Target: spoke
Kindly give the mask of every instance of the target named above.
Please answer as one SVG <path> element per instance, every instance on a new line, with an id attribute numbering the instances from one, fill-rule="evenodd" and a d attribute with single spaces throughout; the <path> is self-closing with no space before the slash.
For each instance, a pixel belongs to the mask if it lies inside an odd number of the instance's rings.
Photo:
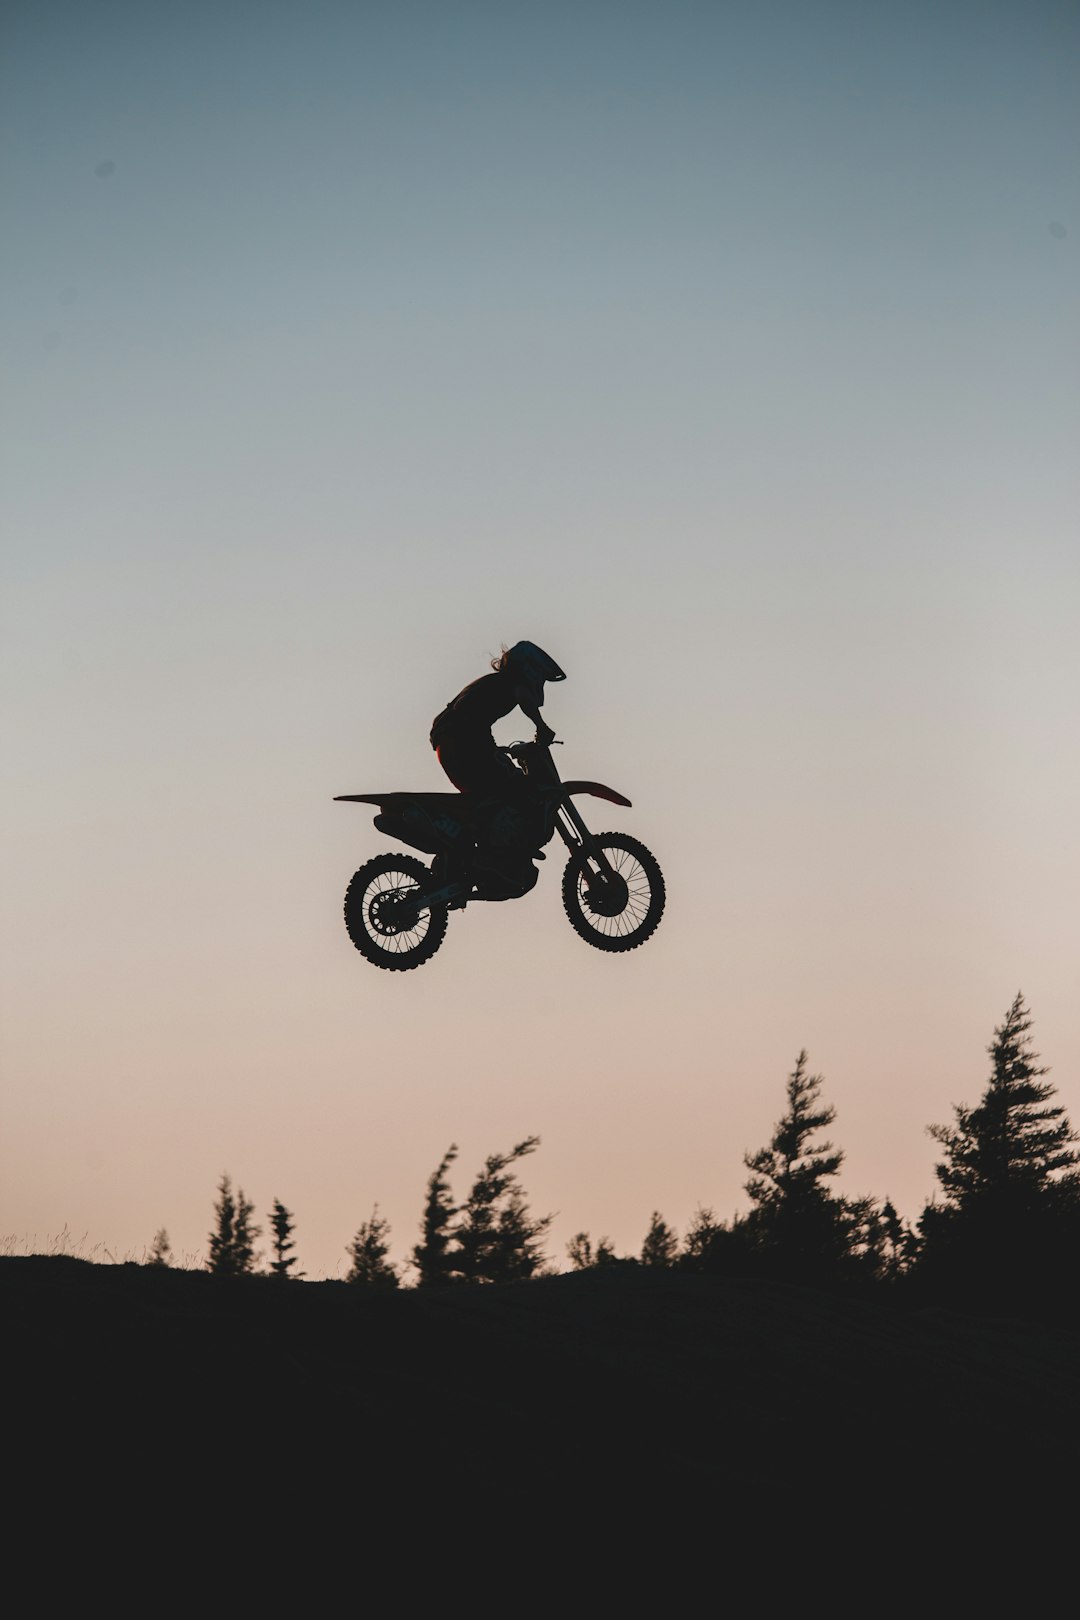
<path id="1" fill-rule="evenodd" d="M 647 870 L 631 851 L 615 846 L 601 846 L 611 869 L 626 886 L 626 899 L 620 911 L 612 916 L 593 910 L 589 902 L 589 882 L 586 873 L 578 873 L 577 890 L 582 910 L 589 918 L 591 926 L 604 937 L 625 937 L 631 935 L 646 922 L 653 899 L 653 891 Z"/>
<path id="2" fill-rule="evenodd" d="M 393 929 L 393 910 L 396 903 L 407 903 L 420 889 L 420 885 L 408 872 L 390 870 L 377 874 L 363 895 L 362 904 L 369 936 L 379 949 L 389 954 L 403 954 L 421 944 L 430 926 L 430 913 L 420 919 L 409 929 Z"/>

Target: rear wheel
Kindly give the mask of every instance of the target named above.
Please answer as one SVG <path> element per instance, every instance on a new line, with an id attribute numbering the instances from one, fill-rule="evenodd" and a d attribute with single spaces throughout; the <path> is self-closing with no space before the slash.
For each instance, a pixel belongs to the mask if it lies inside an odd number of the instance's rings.
<path id="1" fill-rule="evenodd" d="M 431 875 L 421 862 L 409 856 L 387 855 L 370 860 L 355 873 L 346 892 L 344 907 L 345 926 L 354 945 L 368 961 L 388 970 L 409 970 L 427 961 L 440 947 L 447 929 L 447 909 L 445 905 L 428 906 L 423 895 Z"/>
<path id="2" fill-rule="evenodd" d="M 566 914 L 574 930 L 590 944 L 602 950 L 620 952 L 634 949 L 651 936 L 662 918 L 666 896 L 664 880 L 656 859 L 644 845 L 626 834 L 603 833 L 594 840 L 605 853 L 615 876 L 610 876 L 591 865 L 586 873 L 571 860 L 563 874 L 563 900 Z"/>

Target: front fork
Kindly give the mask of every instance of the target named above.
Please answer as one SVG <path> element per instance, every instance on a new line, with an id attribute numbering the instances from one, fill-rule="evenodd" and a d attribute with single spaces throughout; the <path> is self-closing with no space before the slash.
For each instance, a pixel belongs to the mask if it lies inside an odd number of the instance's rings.
<path id="1" fill-rule="evenodd" d="M 569 850 L 571 864 L 584 878 L 588 888 L 599 878 L 602 882 L 617 881 L 618 876 L 606 853 L 590 832 L 571 801 L 567 799 L 558 808 L 555 818 L 555 827 Z"/>

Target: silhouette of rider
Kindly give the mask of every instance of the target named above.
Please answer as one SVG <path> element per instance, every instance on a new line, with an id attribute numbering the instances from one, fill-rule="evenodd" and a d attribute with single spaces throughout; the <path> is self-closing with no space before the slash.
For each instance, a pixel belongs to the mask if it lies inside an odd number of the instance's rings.
<path id="1" fill-rule="evenodd" d="M 478 859 L 482 865 L 509 879 L 522 873 L 522 835 L 528 833 L 530 817 L 523 813 L 522 799 L 528 794 L 527 780 L 495 743 L 492 725 L 518 707 L 535 726 L 537 742 L 549 746 L 555 735 L 539 715 L 544 699 L 544 682 L 565 680 L 564 672 L 540 647 L 522 640 L 492 660 L 492 671 L 469 684 L 435 717 L 429 738 L 444 771 L 458 791 L 502 801 L 504 805 L 519 807 L 516 815 L 510 808 L 501 825 L 497 814 L 482 831 Z M 528 863 L 530 883 L 536 881 L 536 870 Z"/>

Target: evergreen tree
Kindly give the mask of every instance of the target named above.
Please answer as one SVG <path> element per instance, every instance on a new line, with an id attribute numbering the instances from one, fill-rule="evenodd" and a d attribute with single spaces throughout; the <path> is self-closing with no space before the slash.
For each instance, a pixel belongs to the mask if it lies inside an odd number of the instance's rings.
<path id="1" fill-rule="evenodd" d="M 570 1259 L 570 1267 L 577 1272 L 587 1272 L 596 1265 L 615 1265 L 615 1247 L 610 1238 L 603 1238 L 593 1248 L 593 1239 L 589 1238 L 588 1231 L 577 1231 L 567 1245 L 567 1254 Z"/>
<path id="2" fill-rule="evenodd" d="M 929 1278 L 940 1275 L 978 1287 L 992 1282 L 1042 1290 L 1059 1282 L 1078 1236 L 1080 1178 L 1075 1170 L 1080 1158 L 1071 1144 L 1078 1140 L 1062 1107 L 1051 1103 L 1056 1089 L 1043 1078 L 1048 1072 L 1032 1048 L 1032 1018 L 1019 992 L 988 1049 L 991 1060 L 990 1078 L 978 1106 L 955 1105 L 955 1124 L 929 1126 L 929 1132 L 945 1151 L 935 1170 L 945 1201 L 929 1203 L 919 1222 L 923 1243 L 921 1273 Z"/>
<path id="3" fill-rule="evenodd" d="M 390 1227 L 388 1222 L 380 1215 L 376 1204 L 370 1218 L 362 1223 L 347 1250 L 352 1262 L 346 1281 L 355 1284 L 386 1289 L 399 1287 L 399 1278 L 396 1267 L 388 1260 Z"/>
<path id="4" fill-rule="evenodd" d="M 988 1050 L 993 1067 L 987 1088 L 978 1107 L 955 1106 L 955 1126 L 932 1125 L 928 1131 L 944 1148 L 944 1161 L 934 1168 L 950 1208 L 961 1211 L 987 1199 L 1017 1210 L 1028 1208 L 1050 1195 L 1058 1177 L 1078 1165 L 1078 1154 L 1069 1145 L 1078 1139 L 1061 1106 L 1048 1106 L 1056 1088 L 1041 1078 L 1050 1071 L 1039 1064 L 1029 1033 L 1033 1021 L 1019 992 Z"/>
<path id="5" fill-rule="evenodd" d="M 842 1200 L 841 1224 L 844 1232 L 849 1270 L 868 1279 L 892 1282 L 912 1269 L 919 1250 L 919 1241 L 909 1226 L 901 1220 L 888 1198 L 883 1204 L 870 1197 Z"/>
<path id="6" fill-rule="evenodd" d="M 743 1160 L 752 1173 L 744 1187 L 754 1206 L 741 1228 L 751 1247 L 768 1269 L 800 1277 L 826 1277 L 839 1271 L 852 1254 L 851 1230 L 854 1207 L 830 1192 L 826 1182 L 838 1173 L 844 1155 L 829 1142 L 812 1142 L 815 1135 L 833 1122 L 836 1110 L 819 1102 L 822 1077 L 806 1073 L 807 1053 L 802 1050 L 786 1086 L 788 1109 L 776 1126 L 769 1145 Z"/>
<path id="7" fill-rule="evenodd" d="M 712 1208 L 698 1206 L 685 1235 L 679 1261 L 684 1268 L 694 1270 L 707 1269 L 718 1235 L 723 1229 L 722 1223 L 717 1222 Z"/>
<path id="8" fill-rule="evenodd" d="M 172 1252 L 167 1230 L 163 1227 L 156 1232 L 153 1242 L 147 1264 L 158 1266 L 170 1266 Z"/>
<path id="9" fill-rule="evenodd" d="M 617 1258 L 611 1240 L 607 1237 L 602 1237 L 594 1248 L 589 1234 L 583 1231 L 575 1235 L 567 1244 L 567 1252 L 573 1270 L 584 1270 L 615 1263 Z"/>
<path id="10" fill-rule="evenodd" d="M 866 1277 L 891 1282 L 910 1269 L 918 1252 L 918 1241 L 910 1228 L 902 1222 L 890 1200 L 881 1205 L 872 1197 L 843 1201 L 843 1220 L 848 1258 Z"/>
<path id="11" fill-rule="evenodd" d="M 451 1198 L 447 1172 L 459 1153 L 456 1144 L 452 1144 L 427 1182 L 427 1197 L 422 1220 L 421 1241 L 412 1251 L 412 1262 L 418 1273 L 418 1284 L 422 1286 L 445 1283 L 453 1279 L 454 1269 L 451 1248 L 453 1237 L 452 1223 L 458 1211 Z"/>
<path id="12" fill-rule="evenodd" d="M 258 1260 L 254 1246 L 261 1233 L 261 1228 L 253 1223 L 254 1203 L 246 1199 L 242 1188 L 237 1191 L 233 1244 L 236 1274 L 249 1274 L 254 1271 Z"/>
<path id="13" fill-rule="evenodd" d="M 688 1228 L 676 1262 L 681 1269 L 732 1276 L 752 1275 L 761 1270 L 760 1258 L 754 1246 L 763 1235 L 753 1224 L 754 1217 L 735 1215 L 730 1223 L 717 1219 L 711 1209 L 699 1206 Z"/>
<path id="14" fill-rule="evenodd" d="M 240 1188 L 234 1199 L 230 1177 L 223 1173 L 218 1189 L 219 1196 L 215 1206 L 216 1225 L 209 1237 L 208 1271 L 219 1276 L 235 1276 L 252 1272 L 255 1264 L 254 1243 L 261 1230 L 250 1222 L 255 1208 Z"/>
<path id="15" fill-rule="evenodd" d="M 302 1273 L 291 1273 L 290 1269 L 295 1263 L 295 1256 L 289 1252 L 296 1247 L 291 1237 L 295 1229 L 295 1218 L 279 1200 L 275 1198 L 269 1218 L 273 1241 L 272 1245 L 274 1257 L 270 1266 L 271 1275 L 281 1280 L 294 1280 L 303 1277 Z"/>
<path id="16" fill-rule="evenodd" d="M 670 1267 L 674 1265 L 678 1252 L 678 1241 L 676 1232 L 666 1224 L 659 1211 L 653 1211 L 651 1222 L 642 1247 L 640 1258 L 643 1265 L 657 1267 Z"/>
<path id="17" fill-rule="evenodd" d="M 572 1270 L 579 1271 L 590 1269 L 595 1264 L 594 1253 L 591 1238 L 587 1232 L 583 1231 L 574 1235 L 566 1245 L 566 1251 L 571 1263 Z"/>
<path id="18" fill-rule="evenodd" d="M 519 1183 L 510 1167 L 536 1149 L 540 1138 L 533 1136 L 516 1145 L 509 1153 L 489 1155 L 460 1212 L 461 1219 L 456 1230 L 457 1246 L 454 1258 L 455 1269 L 466 1282 L 510 1282 L 535 1276 L 545 1262 L 541 1243 L 553 1217 L 532 1218 Z"/>
<path id="19" fill-rule="evenodd" d="M 223 1174 L 218 1189 L 218 1199 L 215 1205 L 216 1224 L 209 1236 L 209 1250 L 207 1269 L 217 1276 L 230 1276 L 235 1274 L 234 1254 L 234 1239 L 236 1215 L 236 1205 L 232 1193 L 230 1176 Z"/>

